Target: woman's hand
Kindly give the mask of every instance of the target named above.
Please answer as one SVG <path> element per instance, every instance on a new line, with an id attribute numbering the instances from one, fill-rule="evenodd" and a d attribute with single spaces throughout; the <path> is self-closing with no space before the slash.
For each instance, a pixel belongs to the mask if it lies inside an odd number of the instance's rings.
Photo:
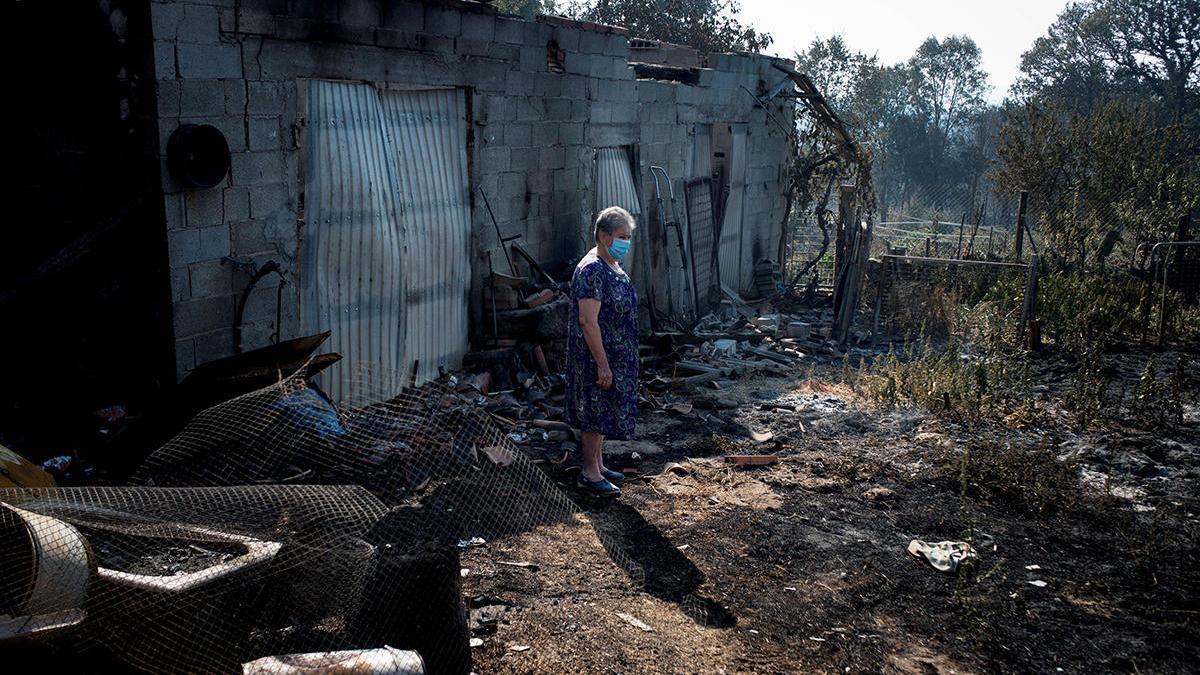
<path id="1" fill-rule="evenodd" d="M 606 365 L 598 365 L 597 370 L 597 383 L 600 389 L 605 390 L 609 389 L 612 385 L 613 381 L 613 375 L 611 369 Z"/>

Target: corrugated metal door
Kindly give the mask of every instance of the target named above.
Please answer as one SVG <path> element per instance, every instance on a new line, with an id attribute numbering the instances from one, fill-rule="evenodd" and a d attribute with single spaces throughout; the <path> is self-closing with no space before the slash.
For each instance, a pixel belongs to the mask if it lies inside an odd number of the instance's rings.
<path id="1" fill-rule="evenodd" d="M 696 178 L 685 182 L 685 201 L 692 255 L 691 261 L 697 316 L 706 313 L 712 305 L 716 279 L 713 268 L 717 261 L 715 249 L 712 203 L 712 178 Z"/>
<path id="2" fill-rule="evenodd" d="M 746 167 L 747 127 L 744 123 L 731 125 L 732 137 L 729 184 L 729 193 L 725 206 L 721 229 L 720 254 L 720 271 L 721 283 L 736 292 L 741 289 L 742 266 L 742 223 L 745 189 Z"/>
<path id="3" fill-rule="evenodd" d="M 470 223 L 465 91 L 458 89 L 381 92 L 388 135 L 393 139 L 397 161 L 400 218 L 405 231 L 406 311 L 406 349 L 402 359 L 407 373 L 417 363 L 417 383 L 438 377 L 439 367 L 449 370 L 459 367 L 467 349 L 468 327 L 467 307 L 470 279 Z"/>
<path id="4" fill-rule="evenodd" d="M 300 275 L 302 288 L 301 319 L 309 334 L 331 330 L 329 348 L 344 357 L 322 380 L 323 387 L 337 401 L 352 394 L 347 388 L 363 367 L 394 372 L 402 367 L 404 346 L 404 301 L 402 235 L 397 215 L 395 161 L 384 129 L 382 111 L 376 89 L 370 85 L 324 81 L 308 81 L 306 90 L 305 173 L 305 224 Z"/>

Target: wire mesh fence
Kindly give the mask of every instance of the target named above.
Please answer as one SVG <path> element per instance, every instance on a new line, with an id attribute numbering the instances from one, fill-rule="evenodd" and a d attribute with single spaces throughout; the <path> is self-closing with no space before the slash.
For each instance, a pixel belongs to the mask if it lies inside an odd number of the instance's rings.
<path id="1" fill-rule="evenodd" d="M 1025 310 L 1030 264 L 893 255 L 884 255 L 871 267 L 858 324 L 868 324 L 875 343 L 907 342 L 916 339 L 958 339 L 985 340 L 995 343 L 1016 339 L 1021 329 L 1022 314 Z"/>
<path id="2" fill-rule="evenodd" d="M 130 487 L 0 491 L 0 527 L 5 528 L 0 564 L 0 631 L 100 655 L 147 672 L 291 672 L 290 668 L 330 668 L 345 662 L 386 662 L 402 672 L 466 673 L 471 670 L 469 634 L 460 585 L 459 550 L 465 546 L 549 527 L 582 526 L 578 508 L 491 420 L 475 390 L 434 384 L 402 389 L 395 374 L 358 372 L 344 383 L 352 398 L 337 406 L 298 375 L 202 411 L 183 431 L 147 459 Z M 638 567 L 596 527 L 612 561 L 641 583 Z"/>
<path id="3" fill-rule="evenodd" d="M 1170 344 L 1196 344 L 1200 339 L 1200 242 L 1154 242 L 1138 248 L 1145 251 L 1145 267 L 1146 289 L 1142 306 L 1143 340 L 1153 341 L 1159 346 Z M 1135 264 L 1139 253 L 1135 251 Z"/>

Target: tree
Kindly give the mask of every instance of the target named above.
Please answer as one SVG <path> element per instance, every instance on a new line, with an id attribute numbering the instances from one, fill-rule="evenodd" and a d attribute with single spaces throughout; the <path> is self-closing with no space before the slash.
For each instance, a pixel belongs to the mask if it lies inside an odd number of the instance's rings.
<path id="1" fill-rule="evenodd" d="M 772 43 L 771 35 L 739 23 L 740 6 L 736 0 L 573 0 L 563 8 L 567 15 L 578 19 L 626 27 L 633 36 L 692 46 L 704 52 L 728 52 L 735 51 L 760 52 Z"/>
<path id="2" fill-rule="evenodd" d="M 929 37 L 922 43 L 908 63 L 910 71 L 911 102 L 914 111 L 926 116 L 933 129 L 950 138 L 962 129 L 964 122 L 981 111 L 985 104 L 984 98 L 988 91 L 987 74 L 981 67 L 981 52 L 973 40 L 964 34 L 939 40 L 935 37 Z"/>
<path id="3" fill-rule="evenodd" d="M 1183 119 L 1192 111 L 1200 84 L 1200 0 L 1089 0 L 1068 5 L 1048 30 L 1022 57 L 1022 74 L 1011 93 L 1022 100 L 1038 99 L 1063 101 L 1073 111 L 1085 114 L 1101 101 L 1133 96 L 1141 100 L 1154 102 L 1177 119 Z"/>

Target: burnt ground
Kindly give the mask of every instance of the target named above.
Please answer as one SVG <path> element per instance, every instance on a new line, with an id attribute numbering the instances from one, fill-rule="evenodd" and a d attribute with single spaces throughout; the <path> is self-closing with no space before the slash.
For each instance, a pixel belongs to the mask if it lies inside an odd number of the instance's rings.
<path id="1" fill-rule="evenodd" d="M 476 634 L 484 643 L 473 650 L 476 673 L 573 672 L 901 672 L 1190 672 L 1200 665 L 1200 571 L 1198 567 L 1200 410 L 1191 399 L 1181 425 L 1147 429 L 1110 423 L 1095 431 L 1077 431 L 1050 413 L 1035 424 L 964 423 L 952 410 L 940 416 L 912 408 L 876 409 L 839 383 L 836 363 L 826 363 L 807 379 L 761 378 L 741 380 L 728 392 L 741 406 L 718 419 L 647 412 L 634 442 L 618 445 L 608 463 L 640 470 L 617 500 L 593 500 L 564 487 L 582 509 L 581 525 L 545 527 L 463 552 L 464 585 Z M 906 554 L 913 539 L 972 541 L 979 560 L 947 575 Z M 780 455 L 776 465 L 749 468 L 728 466 L 720 455 L 766 451 Z M 775 441 L 757 446 L 744 430 L 773 431 Z M 573 476 L 568 469 L 542 464 L 565 487 Z M 1053 408 L 1056 386 L 1033 388 Z M 765 401 L 794 405 L 795 411 L 758 408 Z M 1050 380 L 1065 370 L 1060 362 L 1042 368 Z"/>

